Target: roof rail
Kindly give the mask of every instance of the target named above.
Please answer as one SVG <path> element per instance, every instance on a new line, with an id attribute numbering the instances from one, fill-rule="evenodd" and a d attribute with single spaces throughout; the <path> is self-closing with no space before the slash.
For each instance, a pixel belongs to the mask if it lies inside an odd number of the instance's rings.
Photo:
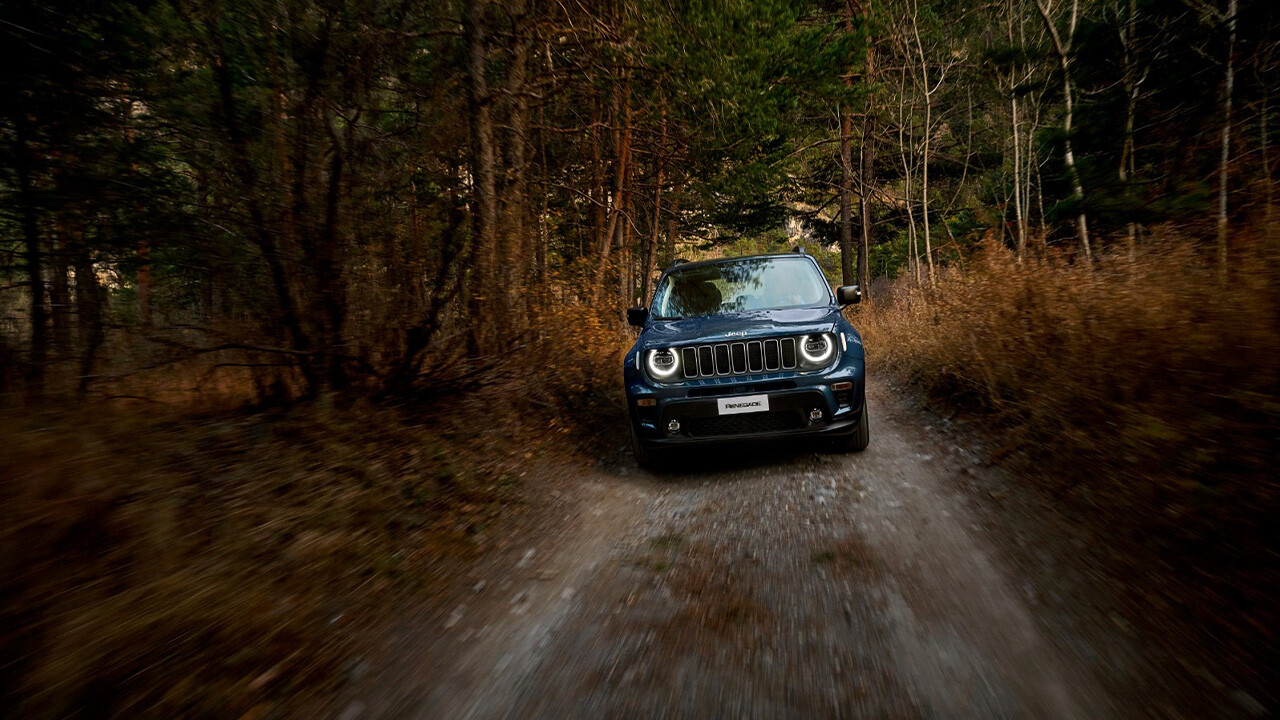
<path id="1" fill-rule="evenodd" d="M 667 269 L 669 270 L 679 265 L 684 264 L 689 262 L 689 260 L 682 258 L 675 258 L 670 264 Z"/>
<path id="2" fill-rule="evenodd" d="M 807 254 L 807 253 L 803 245 L 797 244 L 795 247 L 793 252 L 799 254 Z"/>

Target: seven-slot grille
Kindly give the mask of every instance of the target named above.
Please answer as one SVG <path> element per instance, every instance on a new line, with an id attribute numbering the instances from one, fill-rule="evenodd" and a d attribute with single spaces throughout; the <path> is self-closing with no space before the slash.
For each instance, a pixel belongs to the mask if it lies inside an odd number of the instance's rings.
<path id="1" fill-rule="evenodd" d="M 683 375 L 686 379 L 749 374 L 794 369 L 797 365 L 796 339 L 792 337 L 690 346 L 680 349 Z"/>

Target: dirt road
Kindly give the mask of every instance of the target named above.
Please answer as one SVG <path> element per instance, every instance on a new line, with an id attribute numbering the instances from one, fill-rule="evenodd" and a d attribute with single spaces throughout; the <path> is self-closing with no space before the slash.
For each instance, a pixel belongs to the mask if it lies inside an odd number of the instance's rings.
<path id="1" fill-rule="evenodd" d="M 985 472 L 970 451 L 924 433 L 915 414 L 884 387 L 871 387 L 872 444 L 863 454 L 800 453 L 703 459 L 694 472 L 651 476 L 623 463 L 587 478 L 563 478 L 552 492 L 565 498 L 545 532 L 480 571 L 440 611 L 405 625 L 385 647 L 390 661 L 373 668 L 368 689 L 345 701 L 339 717 L 416 718 L 1101 718 L 1124 716 L 1083 658 L 1098 651 L 1044 629 L 1028 599 L 1043 591 L 1043 579 L 1017 577 L 954 489 L 957 473 Z"/>

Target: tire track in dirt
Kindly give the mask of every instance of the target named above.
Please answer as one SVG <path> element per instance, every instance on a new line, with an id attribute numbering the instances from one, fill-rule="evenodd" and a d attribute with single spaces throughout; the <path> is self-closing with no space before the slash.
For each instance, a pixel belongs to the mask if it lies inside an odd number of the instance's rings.
<path id="1" fill-rule="evenodd" d="M 872 445 L 857 456 L 807 452 L 758 455 L 731 452 L 732 466 L 714 457 L 694 458 L 694 471 L 655 476 L 624 467 L 575 482 L 583 500 L 575 521 L 505 570 L 493 567 L 475 601 L 447 615 L 440 635 L 418 649 L 427 660 L 407 658 L 398 688 L 348 706 L 351 717 L 509 719 L 582 717 L 687 718 L 873 717 L 878 718 L 1107 718 L 1119 712 L 1078 660 L 1045 637 L 1019 590 L 1027 580 L 1011 577 L 947 482 L 975 459 L 957 448 L 943 449 L 908 422 L 911 415 L 884 387 L 871 386 Z"/>

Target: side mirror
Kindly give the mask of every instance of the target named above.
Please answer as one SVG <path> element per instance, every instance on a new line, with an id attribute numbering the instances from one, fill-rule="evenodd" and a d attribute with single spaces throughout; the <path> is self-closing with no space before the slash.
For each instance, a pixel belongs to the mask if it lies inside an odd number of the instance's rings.
<path id="1" fill-rule="evenodd" d="M 858 304 L 862 298 L 862 294 L 859 286 L 855 285 L 837 287 L 836 296 L 840 305 Z"/>
<path id="2" fill-rule="evenodd" d="M 633 307 L 627 309 L 626 313 L 628 323 L 633 326 L 641 327 L 646 324 L 649 314 L 647 307 Z"/>

